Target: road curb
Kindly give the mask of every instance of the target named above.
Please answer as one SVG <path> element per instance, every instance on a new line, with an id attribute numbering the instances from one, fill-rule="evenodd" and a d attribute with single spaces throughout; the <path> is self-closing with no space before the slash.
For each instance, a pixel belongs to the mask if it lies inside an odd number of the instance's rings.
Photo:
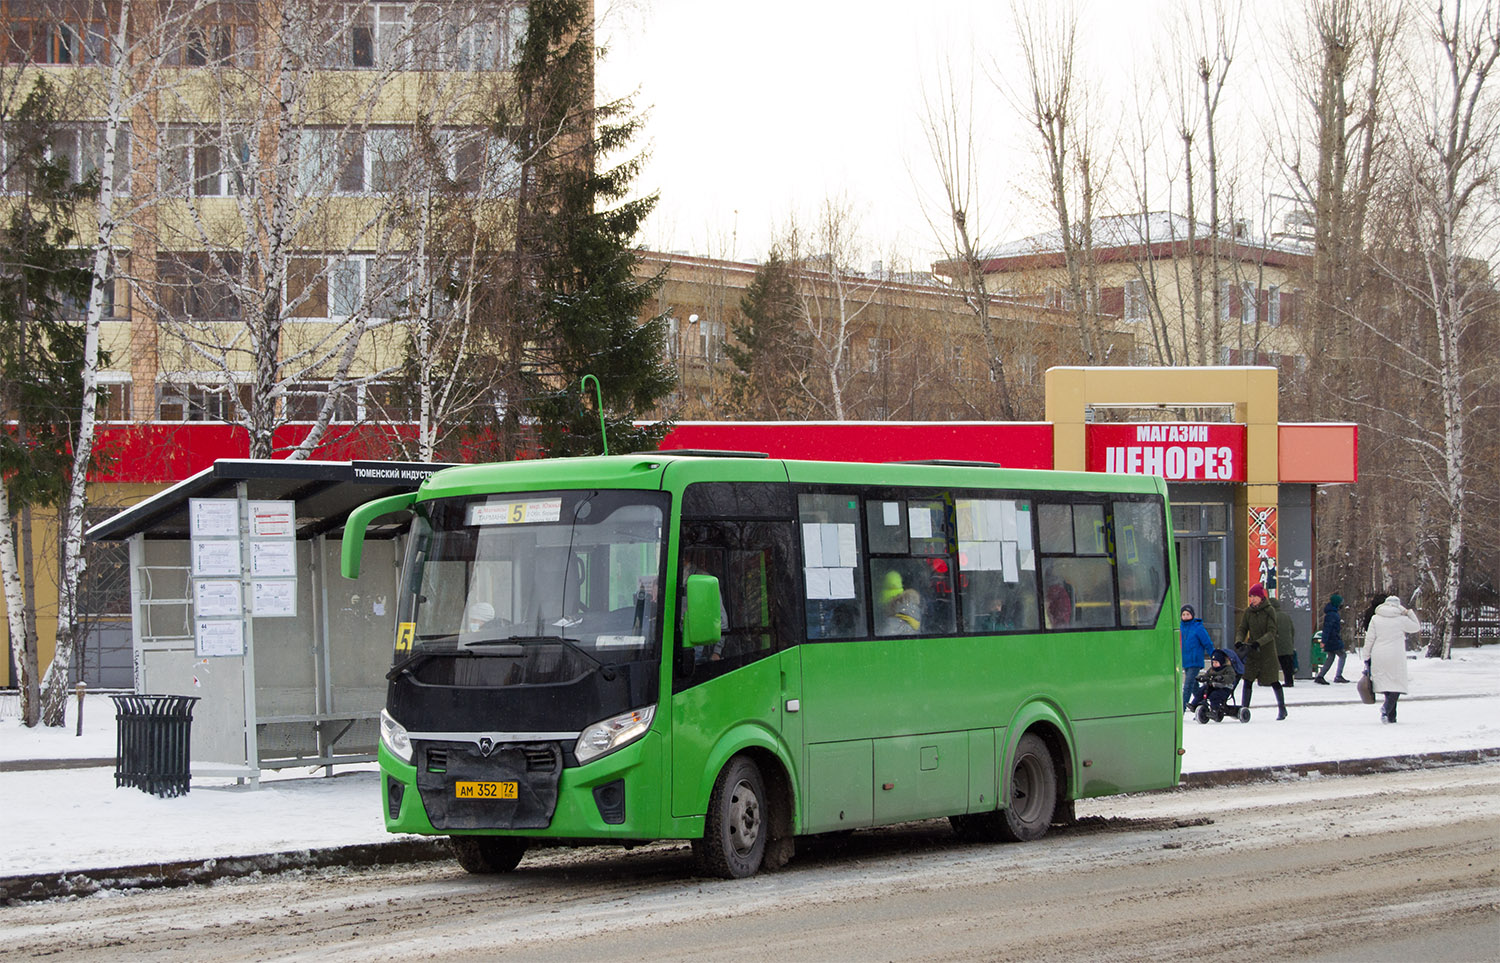
<path id="1" fill-rule="evenodd" d="M 354 867 L 451 859 L 446 837 L 418 838 L 257 855 L 143 864 L 134 866 L 5 877 L 0 877 L 0 905 L 65 897 L 81 897 L 104 891 L 175 887 L 258 874 L 339 866 Z M 1500 747 L 1266 767 L 1234 769 L 1184 774 L 1178 787 L 1155 792 L 1181 792 L 1216 787 L 1334 776 L 1362 775 L 1479 764 L 1500 760 Z"/>
<path id="2" fill-rule="evenodd" d="M 180 886 L 265 873 L 336 866 L 366 866 L 450 859 L 451 854 L 446 837 L 406 839 L 258 855 L 214 858 L 0 878 L 0 905 L 70 896 L 81 897 L 108 890 L 149 889 Z"/>
<path id="3" fill-rule="evenodd" d="M 1500 758 L 1500 747 L 1376 757 L 1361 759 L 1304 763 L 1278 766 L 1235 769 L 1188 773 L 1182 776 L 1181 785 L 1175 789 L 1160 791 L 1170 792 L 1262 782 L 1271 782 L 1325 776 L 1362 775 L 1485 763 Z"/>

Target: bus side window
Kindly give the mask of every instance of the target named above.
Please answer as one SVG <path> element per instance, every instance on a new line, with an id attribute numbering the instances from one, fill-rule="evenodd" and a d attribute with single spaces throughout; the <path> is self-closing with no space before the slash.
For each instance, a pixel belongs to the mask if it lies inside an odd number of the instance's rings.
<path id="1" fill-rule="evenodd" d="M 1159 501 L 1116 501 L 1113 505 L 1117 565 L 1120 583 L 1121 622 L 1126 626 L 1147 627 L 1155 625 L 1164 601 L 1167 581 L 1165 524 L 1162 506 Z"/>
<path id="2" fill-rule="evenodd" d="M 1042 560 L 1043 611 L 1048 629 L 1109 628 L 1117 626 L 1114 562 L 1110 555 L 1104 505 L 1081 502 L 1073 503 L 1042 503 L 1038 507 Z"/>
<path id="3" fill-rule="evenodd" d="M 1027 499 L 960 498 L 955 501 L 960 588 L 964 631 L 984 633 L 1035 631 L 1041 626 L 1037 594 L 1037 555 L 1033 539 L 1031 502 Z"/>
<path id="4" fill-rule="evenodd" d="M 859 638 L 869 634 L 865 589 L 864 565 L 859 543 L 859 498 L 855 494 L 812 493 L 798 495 L 799 524 L 803 558 L 802 572 L 806 602 L 807 639 Z"/>

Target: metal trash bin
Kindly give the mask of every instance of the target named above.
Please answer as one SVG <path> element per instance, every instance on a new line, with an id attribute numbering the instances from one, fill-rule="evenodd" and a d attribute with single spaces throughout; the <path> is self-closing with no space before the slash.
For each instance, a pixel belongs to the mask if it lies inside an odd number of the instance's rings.
<path id="1" fill-rule="evenodd" d="M 161 797 L 173 797 L 186 794 L 190 787 L 190 742 L 193 705 L 200 697 L 175 695 L 143 695 L 111 695 L 116 706 L 117 740 L 115 779 L 117 787 L 130 786 Z"/>

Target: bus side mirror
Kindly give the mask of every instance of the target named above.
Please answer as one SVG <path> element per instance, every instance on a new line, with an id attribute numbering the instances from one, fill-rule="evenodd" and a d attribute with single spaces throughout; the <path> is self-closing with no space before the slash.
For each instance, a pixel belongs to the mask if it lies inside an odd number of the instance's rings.
<path id="1" fill-rule="evenodd" d="M 716 643 L 722 640 L 721 606 L 719 583 L 717 577 L 701 574 L 694 574 L 687 577 L 683 603 L 683 647 L 688 648 Z"/>
<path id="2" fill-rule="evenodd" d="M 352 511 L 345 522 L 341 545 L 341 573 L 346 579 L 357 579 L 360 573 L 362 549 L 366 531 L 371 521 L 381 516 L 409 509 L 416 499 L 416 492 L 409 492 L 378 499 L 361 505 Z"/>

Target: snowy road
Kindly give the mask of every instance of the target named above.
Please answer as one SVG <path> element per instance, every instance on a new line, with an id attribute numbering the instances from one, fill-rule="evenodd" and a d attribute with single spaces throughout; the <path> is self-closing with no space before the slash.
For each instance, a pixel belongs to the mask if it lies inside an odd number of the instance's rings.
<path id="1" fill-rule="evenodd" d="M 530 854 L 515 874 L 489 879 L 470 877 L 448 863 L 287 874 L 178 889 L 120 893 L 0 908 L 0 935 L 9 959 L 119 960 L 151 957 L 152 961 L 478 959 L 573 960 L 933 960 L 1360 959 L 1365 949 L 1422 936 L 1423 962 L 1476 959 L 1475 946 L 1495 946 L 1500 929 L 1500 763 L 1432 770 L 1190 791 L 1081 802 L 1078 826 L 1020 846 L 969 845 L 956 842 L 943 822 L 916 823 L 833 842 L 806 841 L 786 871 L 734 882 L 693 879 L 685 846 L 662 844 L 635 850 L 552 850 Z"/>

